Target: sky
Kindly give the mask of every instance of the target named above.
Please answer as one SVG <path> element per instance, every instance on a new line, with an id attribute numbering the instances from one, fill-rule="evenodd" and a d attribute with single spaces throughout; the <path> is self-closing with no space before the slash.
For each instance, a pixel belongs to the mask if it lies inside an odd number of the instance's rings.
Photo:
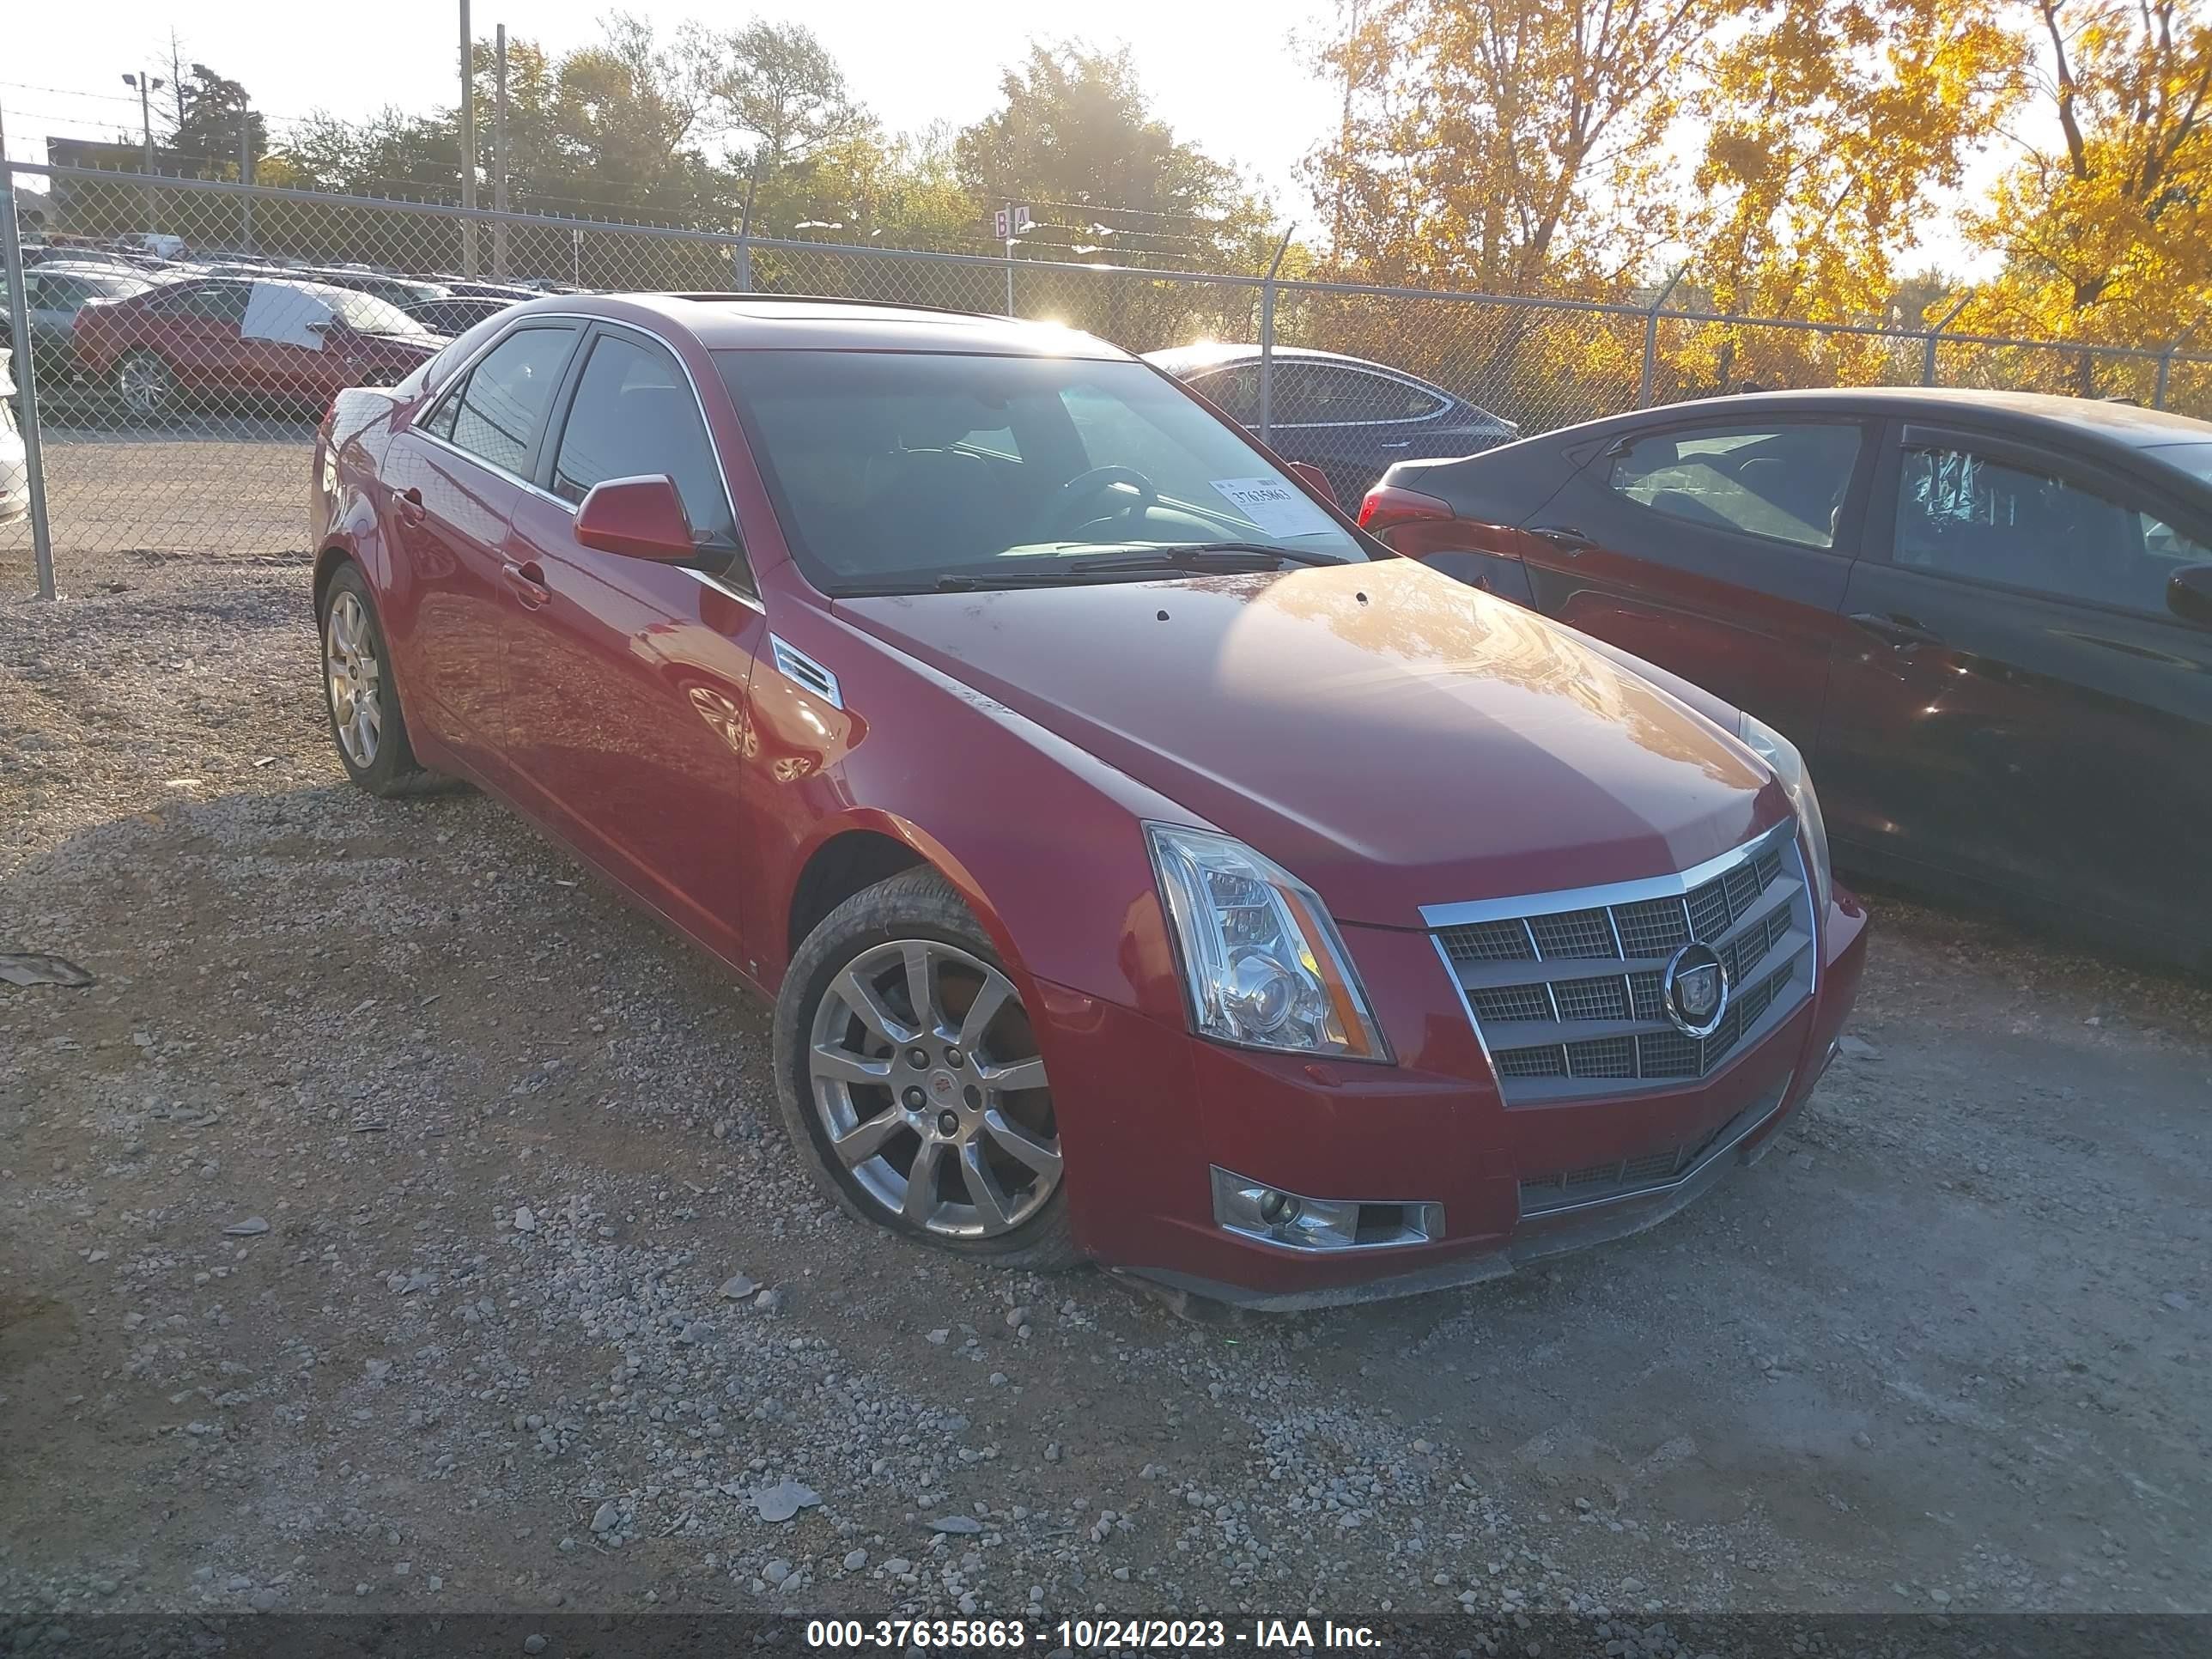
<path id="1" fill-rule="evenodd" d="M 1286 210 L 1300 197 L 1292 182 L 1295 162 L 1328 125 L 1332 94 L 1307 74 L 1287 37 L 1301 8 L 1150 0 L 1055 3 L 1055 0 L 963 0 L 952 28 L 944 8 L 881 0 L 837 0 L 806 7 L 695 8 L 678 0 L 629 0 L 629 6 L 667 31 L 693 15 L 729 27 L 749 14 L 806 23 L 844 66 L 853 90 L 893 130 L 917 131 L 941 118 L 964 126 L 996 108 L 999 76 L 1034 37 L 1082 39 L 1097 46 L 1130 46 L 1159 115 L 1213 155 L 1241 162 Z M 305 23 L 311 9 L 249 0 L 217 7 L 158 0 L 101 0 L 96 31 L 65 5 L 33 5 L 9 20 L 0 86 L 11 157 L 41 161 L 47 131 L 90 137 L 139 119 L 134 95 L 119 76 L 165 58 L 173 21 L 186 55 L 238 80 L 278 122 L 321 107 L 351 118 L 390 103 L 416 109 L 458 98 L 458 3 L 380 0 L 377 27 L 327 31 Z M 471 28 L 483 39 L 500 22 L 556 52 L 599 39 L 605 0 L 472 0 Z"/>
<path id="2" fill-rule="evenodd" d="M 893 131 L 918 131 L 939 119 L 963 126 L 996 108 L 999 77 L 1033 37 L 1079 39 L 1103 48 L 1128 45 L 1158 116 L 1216 158 L 1237 161 L 1273 201 L 1285 227 L 1314 212 L 1295 175 L 1297 161 L 1334 121 L 1338 94 L 1310 72 L 1299 40 L 1318 35 L 1333 9 L 1325 0 L 964 0 L 950 25 L 946 9 L 902 0 L 819 0 L 811 7 L 697 8 L 681 0 L 626 0 L 666 31 L 694 15 L 726 27 L 752 14 L 806 23 L 844 66 L 852 88 Z M 100 0 L 95 28 L 66 4 L 29 5 L 8 21 L 0 91 L 10 157 L 42 162 L 46 135 L 100 138 L 138 121 L 137 102 L 120 76 L 165 59 L 173 23 L 187 61 L 198 60 L 244 83 L 275 130 L 319 108 L 354 118 L 392 103 L 415 111 L 457 99 L 459 30 L 457 0 L 379 0 L 374 27 L 309 23 L 310 8 L 267 0 L 234 0 L 221 7 L 167 0 Z M 599 39 L 606 0 L 473 0 L 472 31 L 488 39 L 498 22 L 556 52 Z M 1950 235 L 1936 233 L 1922 251 L 1949 270 L 1972 272 L 1972 264 Z"/>

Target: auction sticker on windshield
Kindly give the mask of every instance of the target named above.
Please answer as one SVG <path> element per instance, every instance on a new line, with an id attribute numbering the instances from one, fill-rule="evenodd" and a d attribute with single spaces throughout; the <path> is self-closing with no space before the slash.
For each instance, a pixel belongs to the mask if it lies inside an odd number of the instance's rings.
<path id="1" fill-rule="evenodd" d="M 1279 479 L 1253 478 L 1210 480 L 1211 486 L 1249 520 L 1270 534 L 1286 537 L 1328 532 L 1336 526 L 1319 507 L 1296 488 Z"/>

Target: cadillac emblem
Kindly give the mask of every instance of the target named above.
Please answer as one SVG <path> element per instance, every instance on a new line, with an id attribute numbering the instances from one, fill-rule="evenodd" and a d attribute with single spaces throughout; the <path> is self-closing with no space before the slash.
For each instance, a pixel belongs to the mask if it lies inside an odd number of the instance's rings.
<path id="1" fill-rule="evenodd" d="M 1699 1040 L 1711 1035 L 1719 1026 L 1725 1012 L 1730 988 L 1724 965 L 1717 953 L 1705 944 L 1692 943 L 1680 947 L 1669 960 L 1662 975 L 1662 998 L 1668 1018 L 1683 1034 Z"/>

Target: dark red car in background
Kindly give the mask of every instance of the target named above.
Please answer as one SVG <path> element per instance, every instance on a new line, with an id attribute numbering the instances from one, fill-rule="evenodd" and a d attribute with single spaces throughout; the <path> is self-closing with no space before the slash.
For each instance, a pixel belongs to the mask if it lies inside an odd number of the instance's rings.
<path id="1" fill-rule="evenodd" d="M 214 404 L 258 405 L 257 412 L 321 410 L 342 386 L 395 383 L 428 359 L 446 341 L 384 301 L 345 289 L 304 283 L 216 277 L 166 283 L 126 299 L 88 301 L 77 311 L 72 330 L 73 358 L 79 374 L 110 384 L 130 414 L 152 420 Z"/>
<path id="2" fill-rule="evenodd" d="M 1965 896 L 2185 963 L 2212 967 L 2212 425 L 2126 404 L 2054 397 L 1912 389 L 1757 394 L 1684 404 L 1580 425 L 1462 459 L 1395 465 L 1362 505 L 1362 523 L 1396 549 L 1668 668 L 1785 732 L 1813 762 L 1840 864 L 1941 895 Z"/>
<path id="3" fill-rule="evenodd" d="M 1029 1267 L 1094 1260 L 1217 1295 L 1280 1307 L 1457 1283 L 1657 1220 L 1762 1147 L 1817 1083 L 1855 994 L 1865 951 L 1863 912 L 1832 880 L 1813 787 L 1788 741 L 1709 696 L 1534 615 L 1386 554 L 1298 477 L 1160 372 L 1085 335 L 999 319 L 785 296 L 644 296 L 538 301 L 480 325 L 394 388 L 341 393 L 318 441 L 315 586 L 331 726 L 348 774 L 378 794 L 453 773 L 507 800 L 774 1003 L 775 1079 L 794 1145 L 823 1187 L 854 1213 L 939 1246 Z"/>

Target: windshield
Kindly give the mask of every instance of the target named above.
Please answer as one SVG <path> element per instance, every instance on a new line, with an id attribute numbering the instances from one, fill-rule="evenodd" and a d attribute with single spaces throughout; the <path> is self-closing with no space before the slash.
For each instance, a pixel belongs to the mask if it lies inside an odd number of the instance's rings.
<path id="1" fill-rule="evenodd" d="M 423 336 L 428 332 L 422 324 L 380 298 L 351 290 L 330 289 L 323 296 L 349 328 L 362 334 Z"/>
<path id="2" fill-rule="evenodd" d="M 2147 453 L 2157 459 L 2186 471 L 2199 480 L 2212 483 L 2212 441 L 2148 447 Z"/>
<path id="3" fill-rule="evenodd" d="M 761 461 L 793 553 L 815 584 L 832 594 L 1065 580 L 1143 579 L 1145 554 L 1157 549 L 1190 562 L 1193 550 L 1226 544 L 1266 568 L 1272 549 L 1297 563 L 1364 560 L 1361 544 L 1249 442 L 1141 362 L 1041 357 L 821 350 L 719 351 L 717 362 Z M 1109 572 L 1086 562 L 1106 552 L 1124 556 Z"/>

